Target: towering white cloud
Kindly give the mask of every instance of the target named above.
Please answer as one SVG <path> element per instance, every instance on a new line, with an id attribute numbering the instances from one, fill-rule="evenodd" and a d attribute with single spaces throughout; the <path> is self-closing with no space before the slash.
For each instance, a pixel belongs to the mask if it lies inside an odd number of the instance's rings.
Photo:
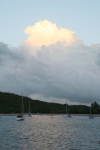
<path id="1" fill-rule="evenodd" d="M 33 47 L 37 47 L 39 48 L 43 45 L 49 46 L 47 45 L 55 44 L 59 41 L 63 43 L 63 46 L 67 45 L 71 45 L 71 44 L 76 42 L 80 40 L 79 39 L 74 37 L 75 32 L 72 31 L 65 28 L 65 29 L 61 27 L 59 30 L 54 22 L 54 24 L 49 21 L 45 20 L 44 21 L 40 21 L 38 22 L 34 25 L 32 27 L 30 26 L 25 29 L 24 32 L 29 35 L 28 39 L 25 41 L 23 42 L 25 42 L 32 45 Z"/>
<path id="2" fill-rule="evenodd" d="M 69 103 L 79 102 L 77 103 L 90 103 L 95 101 L 99 102 L 100 98 L 100 57 L 100 44 L 88 46 L 85 46 L 81 40 L 74 37 L 74 32 L 64 29 L 58 29 L 55 24 L 46 21 L 36 23 L 34 27 L 28 27 L 25 32 L 33 38 L 28 37 L 27 41 L 24 41 L 23 45 L 17 48 L 11 48 L 6 44 L 0 42 L 0 68 L 1 72 L 0 77 L 0 91 L 15 92 L 13 93 L 21 94 L 22 90 L 26 96 L 31 96 L 32 98 L 50 101 L 54 101 L 64 103 L 65 99 L 69 99 Z M 63 34 L 62 30 L 64 30 L 66 34 Z M 69 39 L 67 35 L 69 31 Z"/>

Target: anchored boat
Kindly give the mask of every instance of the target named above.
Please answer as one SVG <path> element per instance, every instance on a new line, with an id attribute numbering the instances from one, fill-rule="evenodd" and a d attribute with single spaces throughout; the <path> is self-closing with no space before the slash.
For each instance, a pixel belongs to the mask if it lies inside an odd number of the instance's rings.
<path id="1" fill-rule="evenodd" d="M 67 112 L 67 99 L 66 101 L 66 114 L 61 116 L 64 117 L 68 117 L 72 118 L 73 116 L 69 113 L 68 115 Z"/>
<path id="2" fill-rule="evenodd" d="M 27 115 L 28 117 L 32 117 L 33 116 L 31 112 L 30 111 L 30 100 L 29 103 L 29 113 Z"/>
<path id="3" fill-rule="evenodd" d="M 23 106 L 23 91 L 22 94 L 22 113 L 18 115 L 17 115 L 16 119 L 17 117 L 17 121 L 21 121 L 25 119 L 25 117 L 23 115 L 23 111 L 24 107 Z"/>
<path id="4" fill-rule="evenodd" d="M 91 105 L 90 108 L 90 112 L 89 119 L 93 119 L 94 117 L 91 113 Z"/>

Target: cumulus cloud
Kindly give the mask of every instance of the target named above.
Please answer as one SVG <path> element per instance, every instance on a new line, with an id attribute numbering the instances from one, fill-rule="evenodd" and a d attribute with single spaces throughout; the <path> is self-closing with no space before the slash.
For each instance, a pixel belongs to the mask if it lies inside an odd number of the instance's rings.
<path id="1" fill-rule="evenodd" d="M 65 99 L 67 99 L 69 104 L 88 104 L 97 101 L 99 104 L 100 96 L 99 92 L 100 86 L 100 44 L 88 46 L 85 46 L 82 41 L 76 38 L 74 42 L 68 43 L 68 40 L 62 41 L 66 37 L 64 33 L 64 38 L 61 37 L 61 40 L 58 36 L 58 41 L 54 42 L 51 39 L 49 44 L 49 37 L 52 39 L 49 35 L 50 31 L 54 32 L 52 30 L 48 31 L 46 36 L 48 37 L 47 43 L 43 43 L 43 41 L 40 41 L 41 32 L 44 28 L 44 23 L 48 24 L 45 28 L 44 35 L 46 34 L 47 29 L 49 29 L 49 24 L 51 30 L 51 26 L 56 27 L 53 29 L 57 29 L 56 33 L 63 29 L 58 29 L 55 24 L 53 24 L 47 21 L 43 21 L 36 24 L 31 28 L 30 26 L 30 36 L 32 33 L 32 39 L 37 34 L 38 39 L 41 43 L 37 44 L 33 39 L 31 44 L 27 43 L 28 40 L 23 43 L 23 45 L 17 48 L 9 47 L 9 45 L 0 42 L 0 68 L 1 72 L 0 77 L 0 91 L 13 92 L 17 94 L 21 94 L 23 90 L 25 96 L 50 102 L 54 102 L 65 103 Z M 72 36 L 72 39 L 74 39 L 74 34 L 71 30 L 70 32 Z M 37 31 L 38 25 L 41 30 Z M 38 49 L 34 46 L 40 47 Z M 66 33 L 67 35 L 67 30 Z M 35 46 L 34 45 L 35 42 Z"/>
<path id="2" fill-rule="evenodd" d="M 61 27 L 59 30 L 54 22 L 54 24 L 47 20 L 43 20 L 45 21 L 40 21 L 35 24 L 34 26 L 30 26 L 25 29 L 24 32 L 29 35 L 28 39 L 25 41 L 23 42 L 30 44 L 34 47 L 40 48 L 42 45 L 46 45 L 47 46 L 52 44 L 56 44 L 59 41 L 63 43 L 63 47 L 65 45 L 69 45 L 78 41 L 79 43 L 80 39 L 79 38 L 75 38 L 74 36 L 75 32 L 72 31 L 65 28 L 65 29 Z"/>

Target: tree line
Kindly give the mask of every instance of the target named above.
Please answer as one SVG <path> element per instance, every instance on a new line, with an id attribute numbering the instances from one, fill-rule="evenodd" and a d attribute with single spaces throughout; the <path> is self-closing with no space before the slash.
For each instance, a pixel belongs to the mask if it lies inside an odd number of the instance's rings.
<path id="1" fill-rule="evenodd" d="M 32 99 L 27 97 L 23 97 L 24 111 L 24 113 L 28 113 L 29 107 L 29 100 L 30 102 L 30 112 L 33 113 L 46 113 L 65 114 L 66 112 L 66 104 L 60 104 L 51 102 L 51 103 L 46 102 L 37 100 L 32 100 Z M 17 95 L 12 93 L 0 92 L 0 113 L 21 113 L 22 109 L 22 96 Z M 85 105 L 67 105 L 67 112 L 73 114 L 89 114 L 90 112 L 90 107 Z M 100 114 L 100 105 L 96 102 L 95 102 L 91 104 L 91 112 L 94 114 Z"/>

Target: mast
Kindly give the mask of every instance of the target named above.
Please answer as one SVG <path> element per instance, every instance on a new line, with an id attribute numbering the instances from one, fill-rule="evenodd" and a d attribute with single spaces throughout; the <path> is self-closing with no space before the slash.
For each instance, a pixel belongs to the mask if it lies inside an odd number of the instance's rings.
<path id="1" fill-rule="evenodd" d="M 90 107 L 90 115 L 91 113 L 91 105 Z"/>
<path id="2" fill-rule="evenodd" d="M 29 101 L 29 113 L 30 111 L 30 99 Z"/>
<path id="3" fill-rule="evenodd" d="M 66 101 L 66 115 L 67 113 L 67 99 Z"/>
<path id="4" fill-rule="evenodd" d="M 22 115 L 23 113 L 23 91 L 22 93 Z"/>

